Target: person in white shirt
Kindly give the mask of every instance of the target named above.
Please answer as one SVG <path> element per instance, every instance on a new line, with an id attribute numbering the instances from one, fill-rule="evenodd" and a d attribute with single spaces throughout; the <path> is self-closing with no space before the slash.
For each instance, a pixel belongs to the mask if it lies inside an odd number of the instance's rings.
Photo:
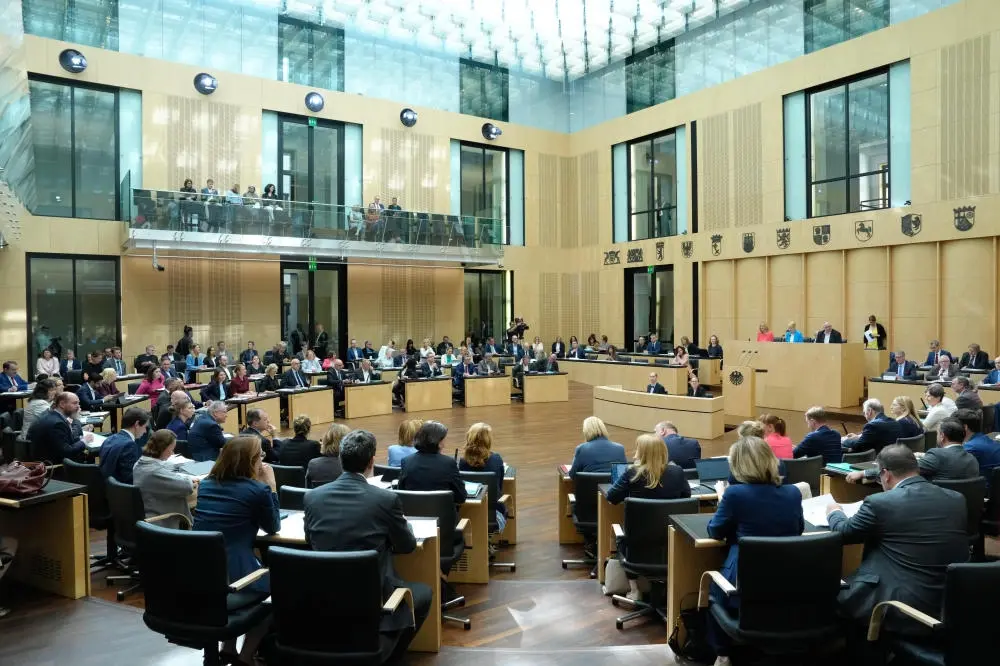
<path id="1" fill-rule="evenodd" d="M 306 357 L 302 362 L 301 367 L 303 372 L 322 372 L 321 362 L 316 357 L 315 352 L 310 348 L 306 353 Z"/>
<path id="2" fill-rule="evenodd" d="M 953 400 L 945 396 L 944 389 L 941 384 L 936 383 L 929 385 L 925 393 L 925 401 L 929 408 L 927 415 L 922 422 L 925 430 L 930 431 L 936 431 L 940 423 L 945 419 L 949 417 L 955 412 L 957 408 Z"/>
<path id="3" fill-rule="evenodd" d="M 46 348 L 42 351 L 42 355 L 37 359 L 36 366 L 36 374 L 45 374 L 49 376 L 58 376 L 60 373 L 60 367 L 59 360 L 53 356 L 51 349 Z"/>
<path id="4" fill-rule="evenodd" d="M 420 355 L 421 359 L 426 359 L 430 355 L 436 353 L 432 345 L 432 341 L 428 338 L 424 338 L 423 345 L 420 350 Z"/>
<path id="5" fill-rule="evenodd" d="M 382 369 L 393 368 L 393 360 L 395 351 L 396 341 L 394 340 L 389 340 L 387 344 L 381 347 L 378 353 L 377 362 Z"/>
<path id="6" fill-rule="evenodd" d="M 937 365 L 933 366 L 927 375 L 927 379 L 933 381 L 938 381 L 942 382 L 949 381 L 960 374 L 957 368 L 951 365 L 952 360 L 950 356 L 941 355 Z"/>
<path id="7" fill-rule="evenodd" d="M 228 357 L 224 355 L 217 357 L 218 368 L 222 370 L 225 373 L 227 381 L 232 380 L 232 370 L 228 366 Z"/>

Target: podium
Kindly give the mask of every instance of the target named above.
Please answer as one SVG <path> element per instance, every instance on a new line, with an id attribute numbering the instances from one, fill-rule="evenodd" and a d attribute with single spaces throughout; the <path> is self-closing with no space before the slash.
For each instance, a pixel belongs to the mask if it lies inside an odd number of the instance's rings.
<path id="1" fill-rule="evenodd" d="M 726 370 L 722 375 L 721 380 L 725 402 L 725 414 L 730 417 L 745 419 L 755 418 L 757 414 L 756 371 L 754 364 L 756 360 L 757 351 L 751 348 L 740 349 L 734 365 L 727 365 Z"/>

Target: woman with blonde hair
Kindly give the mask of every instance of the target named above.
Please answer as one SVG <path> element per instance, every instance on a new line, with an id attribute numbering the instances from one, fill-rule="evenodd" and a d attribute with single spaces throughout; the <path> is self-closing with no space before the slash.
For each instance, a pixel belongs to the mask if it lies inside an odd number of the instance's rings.
<path id="1" fill-rule="evenodd" d="M 343 470 L 340 458 L 340 445 L 342 438 L 352 430 L 341 423 L 334 423 L 328 429 L 321 439 L 319 444 L 321 456 L 309 460 L 306 476 L 307 487 L 313 488 L 334 481 L 342 474 Z"/>
<path id="2" fill-rule="evenodd" d="M 97 394 L 102 397 L 116 395 L 120 392 L 116 384 L 118 377 L 117 372 L 112 368 L 105 368 L 101 373 L 101 380 L 96 388 Z"/>
<path id="3" fill-rule="evenodd" d="M 394 467 L 400 467 L 403 459 L 415 453 L 416 449 L 413 445 L 413 440 L 415 435 L 423 424 L 423 420 L 417 419 L 409 419 L 400 423 L 398 430 L 398 443 L 388 446 L 388 465 Z"/>
<path id="4" fill-rule="evenodd" d="M 898 396 L 892 400 L 890 407 L 890 412 L 899 424 L 900 428 L 900 438 L 914 437 L 923 433 L 924 429 L 916 411 L 915 405 L 909 396 Z"/>
<path id="5" fill-rule="evenodd" d="M 737 434 L 739 438 L 748 437 L 757 437 L 763 439 L 765 436 L 764 425 L 758 421 L 748 420 L 741 423 L 737 428 Z"/>
<path id="6" fill-rule="evenodd" d="M 667 449 L 662 440 L 654 434 L 641 434 L 635 441 L 636 447 L 632 463 L 607 493 L 608 502 L 618 505 L 628 497 L 635 497 L 649 499 L 672 499 L 687 498 L 691 496 L 691 490 L 682 469 L 675 464 L 670 463 Z"/>
<path id="7" fill-rule="evenodd" d="M 579 472 L 598 472 L 605 473 L 610 472 L 612 463 L 627 463 L 624 446 L 610 440 L 608 431 L 603 421 L 594 415 L 583 420 L 582 433 L 585 441 L 576 447 L 572 464 L 568 473 L 572 479 Z"/>
<path id="8" fill-rule="evenodd" d="M 774 342 L 774 335 L 765 322 L 761 322 L 758 327 L 757 342 Z"/>
<path id="9" fill-rule="evenodd" d="M 505 474 L 504 463 L 500 455 L 491 451 L 493 441 L 492 428 L 489 424 L 480 422 L 471 425 L 466 434 L 466 442 L 462 458 L 459 462 L 459 471 L 490 472 L 494 474 L 496 486 L 489 491 L 496 493 L 497 498 L 502 496 L 503 481 Z M 507 519 L 507 508 L 498 502 L 496 514 L 498 526 L 498 532 L 503 532 Z"/>

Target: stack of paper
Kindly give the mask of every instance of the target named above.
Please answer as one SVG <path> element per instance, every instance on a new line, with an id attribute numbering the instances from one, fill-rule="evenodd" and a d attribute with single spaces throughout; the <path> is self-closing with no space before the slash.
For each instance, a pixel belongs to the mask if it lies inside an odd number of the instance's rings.
<path id="1" fill-rule="evenodd" d="M 826 514 L 828 505 L 836 503 L 831 494 L 825 494 L 813 498 L 802 500 L 804 519 L 813 525 L 819 527 L 828 527 L 829 525 Z M 862 502 L 841 505 L 841 509 L 848 518 L 852 517 L 859 509 Z"/>

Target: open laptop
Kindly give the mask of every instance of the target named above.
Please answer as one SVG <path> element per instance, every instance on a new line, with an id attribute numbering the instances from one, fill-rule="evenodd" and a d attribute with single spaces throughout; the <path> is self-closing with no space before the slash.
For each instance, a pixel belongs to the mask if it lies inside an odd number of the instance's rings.
<path id="1" fill-rule="evenodd" d="M 697 470 L 699 483 L 710 486 L 711 487 L 716 481 L 723 480 L 728 480 L 730 475 L 730 467 L 728 458 L 708 458 L 694 461 Z"/>
<path id="2" fill-rule="evenodd" d="M 617 483 L 619 478 L 625 474 L 629 466 L 629 463 L 611 463 L 611 483 L 613 484 Z"/>

